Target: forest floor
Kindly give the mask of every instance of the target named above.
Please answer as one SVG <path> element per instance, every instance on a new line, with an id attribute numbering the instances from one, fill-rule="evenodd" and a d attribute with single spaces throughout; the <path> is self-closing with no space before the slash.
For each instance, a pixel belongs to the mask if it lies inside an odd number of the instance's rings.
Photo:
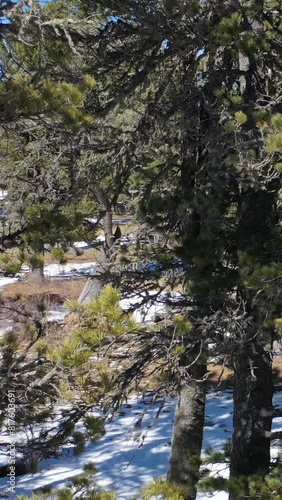
<path id="1" fill-rule="evenodd" d="M 106 434 L 95 443 L 87 442 L 84 451 L 78 455 L 74 454 L 73 445 L 69 444 L 61 448 L 57 457 L 45 459 L 39 463 L 38 472 L 18 477 L 16 486 L 17 496 L 21 494 L 31 495 L 34 491 L 49 487 L 56 488 L 64 486 L 69 480 L 83 472 L 83 464 L 90 461 L 96 464 L 97 472 L 95 479 L 100 488 L 114 490 L 117 495 L 117 500 L 138 500 L 138 492 L 143 485 L 147 484 L 157 478 L 165 476 L 168 465 L 176 399 L 167 397 L 159 397 L 155 400 L 153 391 L 148 391 L 142 394 L 137 394 L 128 399 L 121 409 L 118 416 L 106 423 Z M 221 451 L 225 442 L 231 438 L 233 405 L 232 390 L 218 391 L 210 388 L 207 397 L 202 454 L 203 466 L 209 468 L 213 476 L 221 475 L 228 478 L 228 464 L 220 463 L 209 465 L 205 464 L 208 454 L 208 450 Z M 228 500 L 228 495 L 224 492 L 206 493 L 198 491 L 197 500 Z M 0 465 L 5 465 L 7 461 L 7 445 L 0 442 Z M 3 476 L 0 480 L 0 496 L 4 496 L 7 485 L 7 478 Z M 282 431 L 282 418 L 275 418 L 273 422 L 273 430 Z M 280 450 L 280 442 L 274 442 L 272 448 L 272 458 L 276 458 Z M 275 405 L 282 405 L 282 392 L 275 394 L 274 401 Z M 82 423 L 78 423 L 75 428 L 79 431 L 83 430 Z M 5 432 L 1 435 L 2 441 L 7 442 L 7 436 Z"/>
<path id="2" fill-rule="evenodd" d="M 97 481 L 99 486 L 117 491 L 117 500 L 127 500 L 137 493 L 141 486 L 160 476 L 165 476 L 169 460 L 170 444 L 176 399 L 166 397 L 153 403 L 150 386 L 147 382 L 147 393 L 135 395 L 123 406 L 119 415 L 111 422 L 106 423 L 106 435 L 95 444 L 87 443 L 84 453 L 75 457 L 70 446 L 63 447 L 58 457 L 44 460 L 39 465 L 39 472 L 18 477 L 17 488 L 18 495 L 22 493 L 29 494 L 33 491 L 44 486 L 58 487 L 64 485 L 69 479 L 82 472 L 83 463 L 90 460 L 97 464 Z M 4 305 L 16 303 L 21 298 L 25 298 L 25 302 L 30 304 L 42 301 L 46 304 L 50 321 L 48 333 L 50 343 L 58 333 L 58 322 L 71 321 L 65 317 L 64 302 L 68 299 L 77 299 L 86 283 L 87 276 L 95 264 L 96 254 L 92 249 L 87 249 L 81 255 L 73 256 L 65 267 L 46 261 L 47 279 L 42 283 L 30 283 L 27 274 L 19 281 L 14 278 L 0 278 L 1 295 Z M 232 370 L 217 364 L 210 363 L 208 368 L 210 372 L 208 382 L 209 390 L 206 408 L 206 419 L 204 431 L 203 454 L 205 458 L 208 447 L 220 452 L 225 441 L 231 437 L 232 423 Z M 282 385 L 282 357 L 276 355 L 273 364 L 276 385 Z M 222 492 L 211 495 L 199 492 L 196 500 L 227 500 L 227 494 Z M 1 444 L 1 440 L 8 441 L 4 433 L 0 437 L 0 466 L 7 462 L 7 447 Z M 4 307 L 0 311 L 0 332 L 7 331 L 10 320 L 3 317 Z M 217 464 L 212 470 L 215 475 L 220 471 L 225 477 L 229 474 L 226 464 Z M 282 430 L 282 418 L 273 421 L 274 430 Z M 0 478 L 0 492 L 6 490 L 7 478 Z M 282 404 L 282 391 L 275 394 L 275 404 Z M 272 453 L 275 457 L 279 450 L 279 443 L 273 444 Z M 82 270 L 87 274 L 76 276 Z M 136 426 L 137 421 L 141 421 L 141 426 Z"/>

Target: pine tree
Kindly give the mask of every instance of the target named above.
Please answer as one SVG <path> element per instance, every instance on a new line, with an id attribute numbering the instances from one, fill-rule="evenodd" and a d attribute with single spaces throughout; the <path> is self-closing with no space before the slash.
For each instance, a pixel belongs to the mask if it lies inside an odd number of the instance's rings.
<path id="1" fill-rule="evenodd" d="M 281 259 L 276 249 L 280 234 L 278 222 L 279 165 L 279 131 L 273 138 L 269 133 L 274 125 L 273 117 L 278 111 L 276 103 L 280 70 L 278 52 L 281 48 L 276 36 L 280 28 L 279 3 L 241 2 L 166 3 L 158 2 L 149 8 L 147 2 L 109 2 L 104 15 L 112 20 L 103 24 L 92 50 L 100 56 L 96 66 L 99 95 L 93 108 L 98 115 L 109 116 L 114 108 L 139 106 L 141 118 L 127 135 L 135 138 L 134 156 L 136 160 L 131 179 L 139 193 L 139 207 L 142 218 L 162 235 L 169 247 L 164 249 L 167 267 L 169 259 L 181 258 L 187 294 L 191 299 L 194 328 L 198 326 L 205 350 L 210 339 L 217 339 L 218 352 L 228 357 L 235 367 L 235 403 L 233 449 L 231 460 L 231 474 L 235 476 L 243 474 L 266 473 L 269 465 L 269 435 L 272 415 L 272 388 L 270 343 L 273 323 L 277 310 L 269 284 L 266 290 L 263 278 L 253 286 L 250 280 L 256 269 L 267 266 L 271 273 L 279 269 Z M 226 332 L 219 334 L 223 323 L 233 332 L 231 338 L 226 338 Z M 97 8 L 105 8 L 105 2 L 97 2 Z M 262 379 L 268 384 L 262 392 Z M 195 497 L 195 493 L 188 493 L 187 499 Z M 190 365 L 189 355 L 183 365 Z M 209 321 L 214 331 L 205 324 Z"/>
<path id="2" fill-rule="evenodd" d="M 1 185 L 9 192 L 4 204 L 7 216 L 1 239 L 1 251 L 16 244 L 26 251 L 26 258 L 33 271 L 41 277 L 43 272 L 44 253 L 47 247 L 60 246 L 63 252 L 77 239 L 86 238 L 93 239 L 94 233 L 86 235 L 84 223 L 87 216 L 92 216 L 95 209 L 95 203 L 91 203 L 85 196 L 82 187 L 74 183 L 75 179 L 82 135 L 92 126 L 93 118 L 84 108 L 85 95 L 94 87 L 96 81 L 80 69 L 76 52 L 65 41 L 50 37 L 40 36 L 40 27 L 30 21 L 36 13 L 42 12 L 45 23 L 53 23 L 72 9 L 71 5 L 62 10 L 62 5 L 40 7 L 36 3 L 25 10 L 18 4 L 11 6 L 7 39 L 1 41 L 1 54 L 3 73 L 0 85 L 0 110 L 1 117 L 0 146 L 2 159 L 1 170 Z"/>
<path id="3" fill-rule="evenodd" d="M 44 328 L 44 311 L 38 307 L 37 315 L 22 304 L 15 305 L 13 312 L 16 320 L 13 330 L 5 334 L 1 341 L 2 362 L 0 372 L 1 384 L 0 388 L 1 422 L 3 429 L 9 433 L 9 427 L 13 424 L 13 433 L 16 440 L 17 432 L 24 432 L 25 438 L 16 442 L 18 456 L 16 464 L 16 476 L 28 472 L 36 472 L 41 459 L 58 454 L 61 447 L 67 443 L 72 443 L 75 455 L 82 452 L 87 441 L 94 442 L 104 434 L 104 417 L 93 416 L 91 411 L 99 405 L 101 401 L 109 401 L 114 391 L 113 383 L 116 373 L 110 364 L 110 359 L 102 356 L 103 345 L 112 343 L 113 339 L 122 337 L 135 329 L 135 323 L 130 315 L 123 312 L 119 305 L 119 297 L 116 290 L 107 286 L 96 300 L 92 300 L 86 307 L 75 303 L 69 303 L 69 307 L 77 314 L 77 324 L 73 329 L 69 336 L 51 342 Z M 14 418 L 9 417 L 9 399 L 13 394 Z M 92 361 L 94 353 L 101 357 L 101 362 Z M 76 423 L 84 424 L 84 430 L 77 431 Z M 6 475 L 6 467 L 2 467 L 1 474 Z"/>
<path id="4" fill-rule="evenodd" d="M 215 353 L 225 357 L 234 367 L 235 373 L 233 446 L 231 456 L 231 475 L 235 478 L 242 475 L 267 474 L 270 457 L 270 430 L 273 411 L 272 405 L 271 348 L 275 318 L 281 316 L 279 298 L 276 294 L 281 276 L 279 205 L 281 142 L 279 87 L 281 36 L 280 2 L 241 1 L 171 2 L 115 2 L 100 0 L 93 5 L 86 2 L 73 24 L 62 10 L 60 22 L 52 19 L 49 32 L 39 14 L 37 29 L 52 40 L 60 34 L 72 49 L 89 48 L 88 64 L 98 83 L 88 96 L 86 111 L 98 118 L 103 127 L 98 135 L 91 135 L 90 148 L 103 167 L 116 165 L 115 161 L 128 162 L 125 179 L 135 189 L 139 217 L 159 235 L 158 244 L 146 252 L 136 249 L 135 258 L 156 262 L 155 268 L 135 272 L 127 266 L 120 276 L 121 286 L 128 290 L 137 289 L 143 292 L 161 283 L 166 271 L 163 287 L 179 284 L 180 276 L 174 271 L 180 260 L 185 291 L 184 298 L 178 305 L 185 320 L 189 319 L 192 326 L 187 335 L 181 334 L 180 346 L 170 343 L 174 338 L 173 317 L 169 326 L 160 328 L 152 337 L 140 336 L 141 343 L 133 363 L 118 380 L 122 390 L 140 375 L 154 359 L 162 360 L 164 348 L 170 359 L 168 374 L 180 392 L 179 409 L 184 426 L 175 426 L 174 434 L 184 435 L 189 426 L 193 453 L 178 476 L 177 469 L 169 474 L 169 480 L 186 486 L 186 499 L 194 499 L 198 472 L 195 456 L 200 454 L 204 401 L 205 366 L 211 341 L 216 345 Z M 110 156 L 107 147 L 110 120 L 125 111 L 125 122 L 114 128 L 114 139 Z M 187 455 L 187 449 L 172 446 L 172 458 Z M 84 23 L 85 11 L 100 21 Z M 21 25 L 21 33 L 26 35 L 28 23 Z M 175 347 L 181 347 L 174 359 Z M 196 428 L 191 428 L 192 414 Z M 104 179 L 110 174 L 105 167 Z M 189 447 L 189 440 L 184 436 L 183 440 Z"/>

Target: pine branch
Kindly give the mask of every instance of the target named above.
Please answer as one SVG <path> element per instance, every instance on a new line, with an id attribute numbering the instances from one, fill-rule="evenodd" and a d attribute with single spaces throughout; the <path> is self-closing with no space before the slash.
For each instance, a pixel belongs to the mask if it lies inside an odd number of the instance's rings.
<path id="1" fill-rule="evenodd" d="M 20 239 L 21 241 L 21 237 L 26 231 L 26 227 L 24 227 L 12 233 L 10 233 L 6 235 L 2 235 L 0 238 L 0 253 L 4 253 L 7 249 L 12 247 L 19 243 Z"/>

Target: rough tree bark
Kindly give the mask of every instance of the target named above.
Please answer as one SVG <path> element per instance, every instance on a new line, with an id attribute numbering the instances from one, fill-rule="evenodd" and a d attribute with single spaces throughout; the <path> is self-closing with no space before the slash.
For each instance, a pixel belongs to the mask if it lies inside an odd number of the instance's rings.
<path id="1" fill-rule="evenodd" d="M 94 269 L 93 275 L 87 280 L 86 284 L 81 293 L 78 300 L 79 304 L 88 304 L 91 300 L 96 298 L 100 293 L 103 287 L 103 277 L 108 267 L 108 261 L 107 256 L 104 249 L 102 249 L 97 260 L 97 263 Z"/>
<path id="2" fill-rule="evenodd" d="M 268 474 L 270 461 L 270 436 L 273 412 L 272 400 L 273 394 L 272 365 L 271 355 L 263 346 L 257 338 L 253 338 L 246 342 L 241 346 L 236 354 L 234 366 L 235 370 L 234 401 L 233 432 L 230 475 L 231 477 L 240 476 L 248 476 L 253 474 L 264 475 Z"/>
<path id="3" fill-rule="evenodd" d="M 272 361 L 270 342 L 270 333 L 264 328 L 264 323 L 269 314 L 269 302 L 264 303 L 263 290 L 252 288 L 251 284 L 238 289 L 237 295 L 244 305 L 244 311 L 247 315 L 246 319 L 237 348 L 233 355 L 234 365 L 234 409 L 232 447 L 230 473 L 231 478 L 238 476 L 248 476 L 254 474 L 263 476 L 269 473 L 270 459 L 270 437 L 273 412 L 272 400 L 273 396 Z M 272 231 L 278 221 L 276 207 L 273 193 L 262 190 L 258 191 L 249 189 L 245 195 L 240 207 L 240 218 L 238 228 L 238 248 L 253 258 L 253 262 L 263 264 L 269 262 L 266 243 L 271 240 Z"/>
<path id="4" fill-rule="evenodd" d="M 32 283 L 36 284 L 37 283 L 41 284 L 44 280 L 44 255 L 45 253 L 44 248 L 44 244 L 42 243 L 43 244 L 38 244 L 39 249 L 38 253 L 33 257 L 35 257 L 31 262 L 31 271 L 29 274 L 29 282 Z"/>
<path id="5" fill-rule="evenodd" d="M 168 481 L 184 486 L 187 493 L 186 500 L 195 500 L 197 492 L 196 486 L 199 479 L 199 469 L 202 444 L 204 420 L 206 392 L 206 384 L 202 381 L 206 371 L 206 365 L 194 365 L 191 370 L 191 378 L 181 383 L 179 394 L 179 398 L 175 416 L 173 431 L 171 452 L 168 473 L 167 477 Z"/>
<path id="6" fill-rule="evenodd" d="M 103 224 L 105 238 L 105 242 L 97 260 L 97 264 L 94 270 L 93 276 L 89 278 L 78 300 L 79 303 L 86 304 L 99 295 L 103 287 L 103 278 L 108 270 L 109 271 L 115 237 L 113 233 L 112 214 L 110 204 L 107 195 L 101 188 L 96 188 L 96 197 L 104 211 Z"/>
<path id="7" fill-rule="evenodd" d="M 42 283 L 44 280 L 44 268 L 42 267 L 43 266 L 33 267 L 29 275 L 29 277 L 28 279 L 30 283 Z"/>

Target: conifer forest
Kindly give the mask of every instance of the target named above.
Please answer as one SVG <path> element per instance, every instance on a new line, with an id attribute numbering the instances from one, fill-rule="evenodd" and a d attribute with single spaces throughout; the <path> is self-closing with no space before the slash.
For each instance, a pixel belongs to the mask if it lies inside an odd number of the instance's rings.
<path id="1" fill-rule="evenodd" d="M 0 498 L 46 500 L 282 500 L 282 5 L 282 0 L 0 0 L 0 485 Z"/>

